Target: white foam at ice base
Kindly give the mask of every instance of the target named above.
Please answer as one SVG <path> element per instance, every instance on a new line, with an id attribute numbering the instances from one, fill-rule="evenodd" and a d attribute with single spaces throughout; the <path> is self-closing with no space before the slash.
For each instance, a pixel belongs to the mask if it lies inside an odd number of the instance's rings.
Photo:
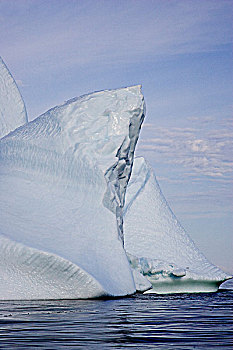
<path id="1" fill-rule="evenodd" d="M 184 292 L 198 292 L 217 291 L 219 284 L 231 276 L 227 275 L 217 267 L 210 263 L 199 250 L 180 224 L 167 203 L 156 180 L 153 170 L 143 158 L 135 158 L 131 178 L 127 188 L 126 199 L 124 210 L 124 226 L 125 246 L 131 265 L 147 278 L 152 283 L 153 287 L 149 292 L 165 293 Z"/>
<path id="2" fill-rule="evenodd" d="M 18 127 L 26 123 L 27 121 L 27 115 L 25 105 L 14 79 L 7 68 L 1 57 L 0 58 L 0 138 L 6 135 L 10 132 L 14 130 Z"/>
<path id="3" fill-rule="evenodd" d="M 19 128 L 0 140 L 0 158 L 1 162 L 0 175 L 0 230 L 1 234 L 0 257 L 0 299 L 76 298 L 106 296 L 121 296 L 134 293 L 136 289 L 130 266 L 122 243 L 122 211 L 125 191 L 131 171 L 134 151 L 144 114 L 144 102 L 140 86 L 115 90 L 98 92 L 71 100 L 60 106 L 56 107 L 29 123 Z"/>

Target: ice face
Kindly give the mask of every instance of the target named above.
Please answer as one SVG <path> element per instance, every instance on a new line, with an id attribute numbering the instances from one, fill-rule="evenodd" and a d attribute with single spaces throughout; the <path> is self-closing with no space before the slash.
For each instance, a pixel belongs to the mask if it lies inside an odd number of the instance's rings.
<path id="1" fill-rule="evenodd" d="M 172 212 L 164 198 L 151 168 L 144 159 L 134 159 L 134 152 L 145 111 L 144 99 L 139 86 L 98 92 L 73 99 L 50 110 L 28 124 L 24 103 L 13 79 L 2 60 L 0 59 L 0 239 L 0 299 L 37 299 L 90 298 L 106 296 L 123 296 L 136 292 L 157 292 L 161 293 L 215 291 L 221 282 L 230 277 L 209 262 L 195 246 Z"/>
<path id="2" fill-rule="evenodd" d="M 51 299 L 86 298 L 92 298 L 105 295 L 103 288 L 97 280 L 75 264 L 57 255 L 40 250 L 34 249 L 0 235 L 0 254 L 1 258 L 0 262 L 0 296 L 1 300 L 7 300 L 12 299 L 16 300 L 37 299 Z"/>
<path id="3" fill-rule="evenodd" d="M 27 121 L 27 115 L 24 103 L 20 93 L 14 79 L 7 68 L 0 56 L 0 138 L 6 135 L 10 132 L 14 130 L 18 127 L 26 123 Z"/>
<path id="4" fill-rule="evenodd" d="M 230 277 L 218 268 L 209 262 L 199 250 L 180 224 L 167 203 L 161 191 L 152 169 L 146 161 L 142 158 L 135 158 L 131 179 L 128 185 L 124 210 L 124 224 L 125 248 L 128 254 L 132 267 L 148 278 L 153 286 L 153 291 L 162 293 L 177 292 L 213 291 L 218 289 L 219 284 Z"/>
<path id="5" fill-rule="evenodd" d="M 0 174 L 1 212 L 0 225 L 1 239 L 8 243 L 1 244 L 1 258 L 4 262 L 1 274 L 1 298 L 16 299 L 24 297 L 29 298 L 57 298 L 60 288 L 34 288 L 37 284 L 59 285 L 62 277 L 76 288 L 61 288 L 61 297 L 74 297 L 78 298 L 105 295 L 117 296 L 135 293 L 135 285 L 130 266 L 122 243 L 122 212 L 126 187 L 131 172 L 134 150 L 144 115 L 144 102 L 140 86 L 116 90 L 99 92 L 68 101 L 64 105 L 56 107 L 29 123 L 14 131 L 0 141 L 0 151 L 1 167 Z M 28 286 L 23 282 L 26 270 L 29 277 Z M 9 287 L 9 275 L 14 282 L 15 288 Z M 21 257 L 12 263 L 14 252 Z M 51 261 L 51 268 L 45 268 L 46 260 Z M 8 290 L 8 296 L 4 295 L 4 290 Z M 79 283 L 81 273 L 83 283 Z"/>

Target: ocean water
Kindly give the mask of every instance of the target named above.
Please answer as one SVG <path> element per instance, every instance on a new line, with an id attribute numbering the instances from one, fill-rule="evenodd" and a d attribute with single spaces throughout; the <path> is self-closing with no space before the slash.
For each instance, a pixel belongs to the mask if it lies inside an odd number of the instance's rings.
<path id="1" fill-rule="evenodd" d="M 218 293 L 192 294 L 154 295 L 137 295 L 127 298 L 99 300 L 21 301 L 8 301 L 0 302 L 0 349 L 216 349 L 233 349 L 233 281 L 227 281 Z"/>

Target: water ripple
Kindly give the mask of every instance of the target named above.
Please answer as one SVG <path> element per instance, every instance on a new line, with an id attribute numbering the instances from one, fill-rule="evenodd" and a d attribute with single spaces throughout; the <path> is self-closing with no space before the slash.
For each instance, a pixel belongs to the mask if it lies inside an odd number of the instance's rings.
<path id="1" fill-rule="evenodd" d="M 233 347 L 233 288 L 222 290 L 217 293 L 209 294 L 153 295 L 136 295 L 125 299 L 103 300 L 17 301 L 0 302 L 0 349 L 65 349 L 69 348 L 74 349 L 168 349 L 227 349 Z"/>

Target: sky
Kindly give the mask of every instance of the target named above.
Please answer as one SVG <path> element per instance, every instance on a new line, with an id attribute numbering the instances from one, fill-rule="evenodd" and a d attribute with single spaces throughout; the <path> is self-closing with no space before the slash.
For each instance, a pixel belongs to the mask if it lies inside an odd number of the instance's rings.
<path id="1" fill-rule="evenodd" d="M 152 165 L 165 197 L 181 223 L 207 258 L 227 272 L 233 273 L 233 133 L 232 101 L 233 89 L 232 44 L 233 0 L 54 0 L 0 0 L 0 54 L 16 80 L 24 99 L 30 120 L 68 99 L 94 91 L 142 84 L 147 110 L 145 121 L 137 147 L 136 154 L 144 156 Z"/>

